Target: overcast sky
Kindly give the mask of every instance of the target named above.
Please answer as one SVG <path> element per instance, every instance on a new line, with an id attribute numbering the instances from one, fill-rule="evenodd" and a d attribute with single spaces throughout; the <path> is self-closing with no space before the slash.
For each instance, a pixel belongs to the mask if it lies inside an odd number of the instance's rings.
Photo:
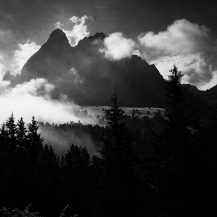
<path id="1" fill-rule="evenodd" d="M 166 78 L 168 70 L 173 64 L 177 64 L 185 74 L 185 82 L 193 84 L 201 89 L 205 89 L 217 84 L 216 59 L 217 54 L 216 43 L 217 26 L 216 23 L 217 17 L 215 1 L 197 2 L 189 0 L 166 0 L 162 1 L 148 0 L 0 0 L 0 73 L 3 74 L 8 70 L 18 73 L 24 63 L 47 39 L 51 31 L 57 26 L 64 29 L 67 33 L 72 45 L 76 45 L 77 42 L 84 37 L 99 32 L 103 32 L 109 35 L 113 33 L 111 42 L 123 38 L 133 46 L 135 50 L 139 50 L 140 55 L 150 63 L 155 63 L 162 74 Z"/>

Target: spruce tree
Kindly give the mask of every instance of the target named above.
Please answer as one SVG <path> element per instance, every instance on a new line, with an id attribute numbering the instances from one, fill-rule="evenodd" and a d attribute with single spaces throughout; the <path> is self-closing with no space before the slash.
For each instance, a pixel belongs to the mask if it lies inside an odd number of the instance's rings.
<path id="1" fill-rule="evenodd" d="M 75 145 L 72 144 L 69 149 L 65 156 L 64 161 L 64 165 L 68 176 L 73 178 L 74 182 L 77 179 L 78 182 L 82 182 L 86 180 L 79 176 L 81 175 L 82 176 L 87 175 L 87 171 L 89 166 L 90 166 L 90 158 L 89 154 L 86 149 L 86 148 L 79 147 Z"/>
<path id="2" fill-rule="evenodd" d="M 37 122 L 33 116 L 31 123 L 28 124 L 28 139 L 31 147 L 32 146 L 38 146 L 36 147 L 41 148 L 43 143 L 43 139 L 42 139 L 40 134 L 38 132 L 39 127 Z"/>
<path id="3" fill-rule="evenodd" d="M 178 130 L 179 127 L 183 127 L 183 126 L 185 123 L 184 113 L 185 111 L 184 102 L 182 84 L 181 86 L 181 81 L 183 76 L 182 72 L 178 70 L 178 69 L 174 64 L 174 68 L 170 70 L 170 74 L 171 73 L 168 77 L 167 86 L 167 112 L 167 116 L 173 130 Z"/>
<path id="4" fill-rule="evenodd" d="M 15 156 L 17 175 L 18 173 L 19 179 L 24 187 L 25 183 L 25 181 L 24 181 L 27 175 L 27 173 L 28 163 L 26 153 L 27 155 L 27 146 L 28 148 L 27 139 L 27 131 L 25 125 L 25 121 L 24 123 L 23 118 L 19 118 L 21 119 L 17 121 L 16 138 L 16 154 Z M 22 180 L 23 178 L 23 182 Z"/>
<path id="5" fill-rule="evenodd" d="M 105 216 L 127 216 L 135 214 L 138 212 L 138 207 L 135 206 L 138 200 L 137 196 L 138 196 L 136 189 L 136 177 L 134 171 L 134 154 L 131 136 L 127 128 L 125 121 L 125 117 L 124 110 L 120 107 L 121 105 L 116 94 L 111 97 L 111 103 L 110 108 L 105 111 L 105 115 L 107 123 L 105 136 L 101 153 L 105 163 L 105 174 L 103 182 L 104 182 L 104 197 L 103 208 Z"/>
<path id="6" fill-rule="evenodd" d="M 8 120 L 6 122 L 6 128 L 8 133 L 9 141 L 8 140 L 10 147 L 11 145 L 12 152 L 15 151 L 16 145 L 16 133 L 17 129 L 16 128 L 15 119 L 13 113 L 12 113 Z"/>
<path id="7" fill-rule="evenodd" d="M 6 122 L 5 127 L 6 125 L 7 135 L 8 135 L 7 144 L 9 149 L 8 162 L 9 162 L 8 165 L 7 171 L 8 169 L 8 175 L 9 173 L 11 177 L 11 181 L 13 180 L 13 176 L 15 177 L 17 174 L 17 142 L 16 138 L 17 128 L 15 121 L 15 119 L 13 113 L 11 115 Z"/>
<path id="8" fill-rule="evenodd" d="M 89 206 L 88 196 L 88 191 L 87 187 L 89 182 L 89 178 L 90 158 L 89 154 L 86 149 L 87 148 L 79 147 L 77 146 L 72 144 L 69 149 L 65 156 L 64 161 L 64 185 L 66 190 L 67 188 L 67 192 L 65 200 L 69 202 L 69 206 L 73 208 L 72 212 L 78 213 L 82 216 L 86 216 L 89 211 L 90 213 Z"/>
<path id="9" fill-rule="evenodd" d="M 10 152 L 10 148 L 8 144 L 8 133 L 6 129 L 5 125 L 3 122 L 0 132 L 0 173 L 1 175 L 6 172 L 7 171 L 5 171 L 7 167 L 9 154 Z"/>
<path id="10" fill-rule="evenodd" d="M 26 136 L 27 130 L 25 126 L 25 121 L 24 123 L 22 116 L 19 121 L 18 119 L 17 126 L 17 144 L 19 149 L 23 149 L 23 151 L 26 147 L 27 139 L 27 134 Z"/>
<path id="11" fill-rule="evenodd" d="M 167 85 L 167 98 L 168 100 L 166 114 L 168 120 L 163 139 L 162 139 L 161 143 L 164 149 L 163 157 L 159 157 L 164 160 L 162 160 L 162 169 L 160 178 L 161 182 L 161 190 L 162 204 L 168 216 L 175 216 L 184 215 L 181 212 L 181 207 L 184 206 L 186 198 L 183 196 L 186 192 L 186 186 L 183 184 L 186 182 L 185 177 L 189 176 L 188 171 L 188 167 L 190 166 L 191 158 L 190 154 L 191 150 L 191 140 L 190 133 L 188 129 L 188 121 L 186 117 L 187 111 L 186 103 L 184 97 L 182 85 L 181 83 L 183 75 L 181 71 L 180 72 L 175 65 L 174 68 L 170 70 L 170 74 L 168 78 Z"/>
<path id="12" fill-rule="evenodd" d="M 28 156 L 30 163 L 31 166 L 35 167 L 37 165 L 37 161 L 42 150 L 43 146 L 43 140 L 38 132 L 39 127 L 37 123 L 37 122 L 33 116 L 31 123 L 28 124 L 27 136 L 28 148 Z"/>
<path id="13" fill-rule="evenodd" d="M 130 163 L 127 158 L 131 155 L 132 155 L 132 151 L 131 140 L 125 121 L 124 122 L 125 117 L 124 110 L 119 106 L 121 105 L 119 100 L 118 99 L 116 94 L 114 94 L 111 98 L 111 104 L 109 109 L 105 110 L 105 116 L 107 125 L 106 128 L 106 133 L 101 153 L 105 160 L 109 163 L 115 163 L 123 161 L 128 161 L 128 163 Z"/>

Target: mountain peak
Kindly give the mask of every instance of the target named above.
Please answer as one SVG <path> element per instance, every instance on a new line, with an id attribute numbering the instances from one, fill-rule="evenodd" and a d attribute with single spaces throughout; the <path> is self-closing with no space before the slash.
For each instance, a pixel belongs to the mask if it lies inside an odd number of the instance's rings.
<path id="1" fill-rule="evenodd" d="M 63 30 L 59 29 L 55 29 L 50 35 L 46 43 L 43 45 L 41 50 L 50 52 L 51 55 L 59 56 L 68 51 L 71 49 L 71 44 L 70 46 L 69 41 L 66 35 Z"/>
<path id="2" fill-rule="evenodd" d="M 10 81 L 14 79 L 14 75 L 11 74 L 10 71 L 7 71 L 3 77 L 3 80 L 6 81 Z"/>
<path id="3" fill-rule="evenodd" d="M 106 34 L 105 34 L 102 32 L 98 33 L 97 33 L 94 35 L 89 37 L 90 40 L 104 40 L 106 38 Z"/>
<path id="4" fill-rule="evenodd" d="M 56 42 L 60 44 L 69 44 L 69 41 L 66 35 L 63 30 L 59 29 L 55 29 L 50 35 L 48 41 L 46 41 L 50 43 L 54 43 Z"/>
<path id="5" fill-rule="evenodd" d="M 88 45 L 88 44 L 93 42 L 96 41 L 102 41 L 106 38 L 106 34 L 105 34 L 102 32 L 98 33 L 95 33 L 97 34 L 87 37 L 86 37 L 83 39 L 79 41 L 78 45 L 84 46 Z"/>

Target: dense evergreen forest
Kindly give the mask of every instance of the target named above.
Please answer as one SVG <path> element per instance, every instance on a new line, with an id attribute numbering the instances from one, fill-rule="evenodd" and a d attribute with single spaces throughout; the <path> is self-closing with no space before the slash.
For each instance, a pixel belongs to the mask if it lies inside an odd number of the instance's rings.
<path id="1" fill-rule="evenodd" d="M 167 92 L 167 101 L 166 118 L 157 113 L 153 119 L 133 117 L 126 117 L 116 94 L 112 95 L 110 108 L 105 113 L 107 123 L 106 127 L 94 126 L 85 126 L 78 124 L 72 126 L 82 129 L 93 137 L 97 145 L 97 151 L 94 155 L 89 153 L 85 147 L 78 146 L 71 144 L 67 152 L 63 154 L 57 153 L 54 148 L 45 143 L 39 132 L 39 126 L 34 117 L 29 124 L 25 124 L 23 119 L 16 121 L 12 114 L 1 127 L 0 134 L 0 199 L 0 217 L 34 217 L 38 216 L 51 217 L 65 216 L 98 217 L 126 216 L 139 217 L 171 217 L 196 216 L 200 214 L 207 216 L 215 210 L 215 203 L 217 180 L 215 176 L 217 172 L 217 107 L 213 106 L 205 124 L 200 120 L 200 116 L 195 114 L 193 108 L 183 95 L 181 82 L 182 73 L 174 66 L 169 77 L 166 88 Z M 66 124 L 61 126 L 63 129 L 71 126 Z"/>

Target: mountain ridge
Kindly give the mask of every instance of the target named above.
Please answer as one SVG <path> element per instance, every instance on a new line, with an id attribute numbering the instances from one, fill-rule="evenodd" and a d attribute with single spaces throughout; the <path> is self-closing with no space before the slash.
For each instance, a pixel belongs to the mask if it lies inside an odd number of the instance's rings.
<path id="1" fill-rule="evenodd" d="M 50 35 L 48 39 L 34 55 L 30 57 L 23 67 L 21 74 L 12 79 L 7 72 L 3 80 L 10 80 L 13 86 L 14 85 L 38 78 L 45 78 L 50 83 L 54 84 L 56 90 L 52 93 L 52 97 L 56 99 L 60 98 L 64 95 L 69 99 L 82 106 L 95 106 L 106 105 L 115 88 L 120 98 L 123 102 L 124 106 L 141 107 L 146 106 L 161 107 L 165 107 L 166 103 L 166 92 L 165 90 L 166 82 L 158 70 L 155 65 L 149 65 L 145 60 L 140 57 L 135 55 L 115 61 L 110 60 L 105 58 L 104 54 L 100 50 L 106 37 L 105 33 L 96 33 L 95 35 L 87 37 L 79 41 L 78 45 L 74 47 L 70 45 L 66 35 L 61 29 L 55 29 Z M 183 85 L 183 88 L 195 98 L 200 98 L 205 100 L 207 91 L 202 92 L 192 85 Z"/>

